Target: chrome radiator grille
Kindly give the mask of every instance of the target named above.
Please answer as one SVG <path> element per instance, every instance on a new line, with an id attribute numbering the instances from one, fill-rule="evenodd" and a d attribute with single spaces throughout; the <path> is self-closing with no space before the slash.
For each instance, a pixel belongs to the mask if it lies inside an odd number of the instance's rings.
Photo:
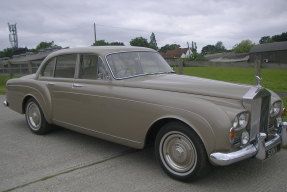
<path id="1" fill-rule="evenodd" d="M 270 95 L 268 95 L 263 97 L 262 98 L 261 107 L 260 124 L 260 132 L 262 132 L 266 133 L 268 129 L 269 112 L 270 100 Z"/>
<path id="2" fill-rule="evenodd" d="M 267 133 L 268 129 L 269 113 L 270 101 L 271 97 L 271 93 L 267 90 L 263 88 L 252 87 L 243 97 L 243 103 L 245 108 L 250 111 L 251 116 L 250 121 L 250 139 L 251 141 L 256 139 L 259 133 L 259 132 L 263 132 Z"/>

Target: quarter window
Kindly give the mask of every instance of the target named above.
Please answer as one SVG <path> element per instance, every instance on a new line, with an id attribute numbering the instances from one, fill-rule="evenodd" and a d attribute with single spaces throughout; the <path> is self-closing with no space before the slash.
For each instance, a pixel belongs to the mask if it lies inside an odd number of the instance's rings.
<path id="1" fill-rule="evenodd" d="M 76 54 L 72 54 L 70 55 L 62 55 L 57 57 L 57 61 L 55 71 L 55 77 L 66 78 L 74 78 L 75 70 L 77 56 Z"/>
<path id="2" fill-rule="evenodd" d="M 84 79 L 106 79 L 108 74 L 105 68 L 102 60 L 99 56 L 95 55 L 81 55 L 80 58 L 80 71 L 79 78 Z"/>
<path id="3" fill-rule="evenodd" d="M 41 75 L 45 77 L 52 77 L 54 76 L 55 62 L 55 58 L 54 58 L 49 61 L 48 62 L 46 65 L 44 70 Z"/>

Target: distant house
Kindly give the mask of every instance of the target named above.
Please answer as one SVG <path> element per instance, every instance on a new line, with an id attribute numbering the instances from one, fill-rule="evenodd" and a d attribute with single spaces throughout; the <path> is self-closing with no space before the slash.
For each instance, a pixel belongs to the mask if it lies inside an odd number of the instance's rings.
<path id="1" fill-rule="evenodd" d="M 252 48 L 250 52 L 250 62 L 254 62 L 256 59 L 260 59 L 262 63 L 263 62 L 281 64 L 287 64 L 287 41 L 282 41 L 284 42 L 278 42 L 262 44 L 257 45 Z"/>
<path id="2" fill-rule="evenodd" d="M 179 49 L 169 50 L 166 52 L 165 53 L 163 52 L 159 53 L 166 59 L 172 59 L 185 58 L 190 56 L 191 54 L 191 50 L 188 48 L 177 48 Z"/>

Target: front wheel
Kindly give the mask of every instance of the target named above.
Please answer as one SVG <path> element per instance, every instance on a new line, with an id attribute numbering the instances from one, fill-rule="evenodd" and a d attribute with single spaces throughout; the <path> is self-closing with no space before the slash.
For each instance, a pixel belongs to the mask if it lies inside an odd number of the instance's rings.
<path id="1" fill-rule="evenodd" d="M 46 134 L 50 131 L 51 131 L 52 127 L 46 120 L 41 109 L 39 105 L 35 99 L 32 98 L 28 100 L 25 106 L 25 113 L 26 121 L 30 129 L 33 133 L 41 135 Z"/>
<path id="2" fill-rule="evenodd" d="M 176 122 L 171 122 L 162 127 L 156 138 L 155 147 L 156 157 L 164 171 L 170 176 L 178 180 L 185 181 L 189 181 L 193 180 L 197 178 L 206 172 L 208 164 L 207 156 L 206 151 L 203 144 L 198 136 L 191 128 L 184 124 Z"/>

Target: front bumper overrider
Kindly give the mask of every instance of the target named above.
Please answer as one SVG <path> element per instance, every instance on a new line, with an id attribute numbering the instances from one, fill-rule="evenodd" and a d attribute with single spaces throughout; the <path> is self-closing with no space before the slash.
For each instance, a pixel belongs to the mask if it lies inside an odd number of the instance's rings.
<path id="1" fill-rule="evenodd" d="M 216 165 L 223 166 L 229 165 L 254 156 L 258 159 L 262 160 L 266 159 L 266 151 L 281 144 L 281 146 L 287 146 L 287 122 L 282 122 L 280 127 L 278 131 L 271 140 L 265 142 L 266 134 L 264 133 L 260 133 L 257 138 L 257 140 L 255 144 L 251 144 L 237 151 L 226 153 L 217 152 L 210 154 L 210 159 L 212 163 Z"/>

